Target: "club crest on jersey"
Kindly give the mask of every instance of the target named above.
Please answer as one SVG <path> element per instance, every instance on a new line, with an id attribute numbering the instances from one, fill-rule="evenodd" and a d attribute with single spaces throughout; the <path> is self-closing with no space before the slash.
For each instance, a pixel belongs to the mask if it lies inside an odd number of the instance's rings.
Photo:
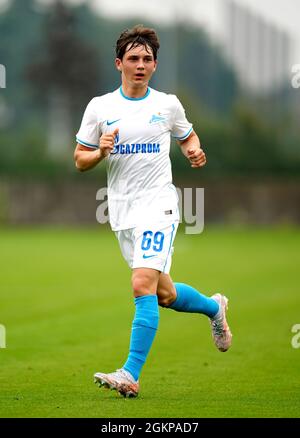
<path id="1" fill-rule="evenodd" d="M 149 122 L 151 124 L 160 122 L 165 120 L 165 117 L 162 116 L 160 112 L 159 113 L 152 115 L 152 116 Z"/>

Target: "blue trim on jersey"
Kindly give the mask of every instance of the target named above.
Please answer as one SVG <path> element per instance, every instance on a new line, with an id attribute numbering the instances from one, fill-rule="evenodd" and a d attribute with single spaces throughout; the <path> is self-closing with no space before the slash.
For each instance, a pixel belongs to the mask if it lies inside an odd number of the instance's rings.
<path id="1" fill-rule="evenodd" d="M 145 99 L 150 93 L 150 89 L 148 86 L 146 94 L 142 97 L 138 98 L 132 98 L 125 95 L 122 89 L 122 87 L 121 85 L 119 89 L 122 96 L 123 97 L 128 100 L 135 101 L 137 101 Z"/>
<path id="2" fill-rule="evenodd" d="M 77 143 L 79 143 L 87 147 L 96 148 L 98 148 L 98 145 L 90 144 L 83 141 L 78 138 L 76 138 Z"/>
<path id="3" fill-rule="evenodd" d="M 175 228 L 174 224 L 172 224 L 172 231 L 171 235 L 170 244 L 166 260 L 165 264 L 163 268 L 163 272 L 165 268 L 167 263 L 170 251 L 172 246 L 173 236 L 173 235 Z"/>
<path id="4" fill-rule="evenodd" d="M 183 135 L 185 136 L 179 137 L 175 137 L 174 135 L 174 139 L 175 138 L 178 140 L 183 140 L 189 136 L 193 129 L 193 127 L 191 127 L 187 134 Z"/>

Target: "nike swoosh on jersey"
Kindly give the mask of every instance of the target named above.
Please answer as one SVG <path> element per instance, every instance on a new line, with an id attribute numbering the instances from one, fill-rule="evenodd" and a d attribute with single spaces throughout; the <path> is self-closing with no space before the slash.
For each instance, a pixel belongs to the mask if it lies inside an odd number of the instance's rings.
<path id="1" fill-rule="evenodd" d="M 146 256 L 148 255 L 143 254 L 143 258 L 145 259 L 155 257 L 158 255 L 152 255 Z"/>
<path id="2" fill-rule="evenodd" d="M 115 123 L 120 120 L 122 119 L 117 119 L 110 122 L 111 121 L 107 120 L 107 125 L 109 126 Z"/>

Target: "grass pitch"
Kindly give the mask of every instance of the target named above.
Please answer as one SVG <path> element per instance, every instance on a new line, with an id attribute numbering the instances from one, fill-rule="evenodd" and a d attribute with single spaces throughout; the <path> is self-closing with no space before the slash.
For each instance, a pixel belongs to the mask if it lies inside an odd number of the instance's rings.
<path id="1" fill-rule="evenodd" d="M 222 290 L 229 298 L 228 319 L 234 336 L 232 348 L 226 353 L 219 353 L 213 345 L 208 319 L 201 315 L 177 313 L 171 310 L 161 309 L 159 330 L 141 377 L 141 391 L 138 399 L 123 399 L 113 391 L 100 390 L 93 383 L 93 374 L 97 371 L 109 372 L 121 366 L 126 358 L 134 309 L 130 285 L 130 272 L 120 253 L 114 233 L 100 229 L 6 229 L 0 231 L 0 291 L 0 323 L 5 325 L 7 333 L 7 349 L 0 349 L 0 417 L 7 417 L 237 417 L 298 417 L 300 412 L 299 379 L 300 349 L 291 348 L 292 326 L 300 321 L 299 274 L 299 260 L 300 234 L 298 229 L 219 229 L 207 227 L 202 235 L 177 234 L 171 274 L 174 280 L 191 284 L 207 295 Z"/>

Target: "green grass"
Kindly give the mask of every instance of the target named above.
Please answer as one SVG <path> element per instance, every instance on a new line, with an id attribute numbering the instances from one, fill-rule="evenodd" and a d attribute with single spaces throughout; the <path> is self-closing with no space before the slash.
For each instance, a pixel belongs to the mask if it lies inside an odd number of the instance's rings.
<path id="1" fill-rule="evenodd" d="M 291 327 L 300 322 L 299 265 L 300 232 L 296 229 L 220 229 L 207 227 L 202 235 L 177 235 L 172 270 L 172 279 L 193 285 L 206 294 L 224 290 L 230 299 L 230 311 L 228 317 L 234 336 L 231 351 L 222 354 L 214 348 L 207 318 L 200 315 L 178 313 L 161 308 L 159 330 L 141 377 L 141 391 L 138 399 L 122 399 L 113 391 L 99 390 L 93 383 L 92 375 L 96 371 L 109 372 L 122 365 L 127 353 L 131 323 L 134 311 L 130 285 L 130 271 L 120 255 L 117 241 L 112 233 L 95 229 L 12 229 L 0 230 L 0 323 L 7 327 L 7 349 L 0 349 L 0 417 L 272 417 L 298 417 L 300 411 L 299 386 L 300 349 L 293 349 Z"/>

